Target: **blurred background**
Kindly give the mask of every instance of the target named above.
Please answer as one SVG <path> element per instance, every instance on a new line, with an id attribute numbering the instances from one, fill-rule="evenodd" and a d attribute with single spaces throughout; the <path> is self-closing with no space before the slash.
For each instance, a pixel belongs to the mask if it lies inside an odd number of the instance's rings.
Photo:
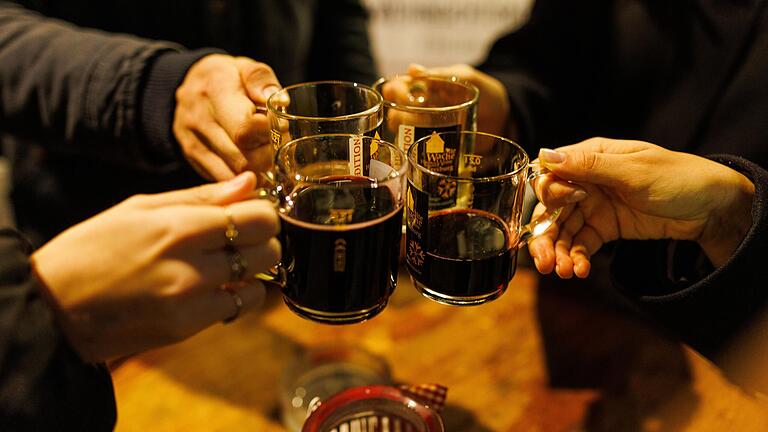
<path id="1" fill-rule="evenodd" d="M 427 66 L 443 66 L 459 63 L 475 64 L 483 60 L 491 44 L 498 36 L 523 24 L 529 15 L 534 0 L 363 0 L 371 15 L 370 32 L 373 51 L 381 73 L 385 76 L 404 71 L 410 63 L 417 62 Z"/>

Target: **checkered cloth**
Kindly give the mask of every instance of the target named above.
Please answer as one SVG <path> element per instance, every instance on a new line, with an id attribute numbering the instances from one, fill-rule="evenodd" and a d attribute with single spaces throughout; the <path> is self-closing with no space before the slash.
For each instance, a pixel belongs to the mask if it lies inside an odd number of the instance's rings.
<path id="1" fill-rule="evenodd" d="M 437 384 L 422 384 L 418 385 L 402 385 L 399 387 L 404 393 L 436 411 L 440 412 L 444 407 L 447 394 L 447 387 Z"/>

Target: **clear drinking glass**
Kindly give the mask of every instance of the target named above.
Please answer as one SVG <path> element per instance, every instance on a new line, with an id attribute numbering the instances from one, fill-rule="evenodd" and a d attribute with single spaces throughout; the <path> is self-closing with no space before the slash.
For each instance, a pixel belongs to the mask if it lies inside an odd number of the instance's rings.
<path id="1" fill-rule="evenodd" d="M 527 183 L 545 171 L 530 162 L 528 156 L 522 148 L 509 139 L 478 132 L 446 132 L 426 137 L 416 142 L 408 151 L 409 164 L 406 197 L 406 264 L 414 285 L 423 295 L 438 302 L 455 305 L 474 305 L 492 300 L 504 293 L 516 270 L 517 251 L 534 235 L 542 233 L 554 222 L 560 210 L 549 211 L 526 225 L 521 224 L 524 189 Z"/>
<path id="2" fill-rule="evenodd" d="M 288 364 L 281 375 L 280 384 L 281 411 L 283 423 L 290 432 L 299 432 L 309 413 L 311 406 L 349 388 L 367 385 L 388 385 L 392 383 L 389 367 L 384 359 L 356 346 L 343 343 L 310 348 Z"/>
<path id="3" fill-rule="evenodd" d="M 390 143 L 366 136 L 343 134 L 328 134 L 300 138 L 283 145 L 276 154 L 272 182 L 281 223 L 282 258 L 277 268 L 285 303 L 300 316 L 323 323 L 342 324 L 363 321 L 376 315 L 385 307 L 397 283 L 403 207 L 405 174 L 407 164 L 404 152 Z"/>
<path id="4" fill-rule="evenodd" d="M 351 388 L 335 395 L 329 399 L 320 403 L 305 422 L 302 432 L 341 432 L 364 431 L 387 432 L 445 432 L 445 427 L 440 414 L 429 406 L 413 398 L 396 387 L 371 385 Z"/>
<path id="5" fill-rule="evenodd" d="M 383 95 L 383 119 L 379 132 L 380 138 L 394 143 L 406 151 L 416 141 L 435 132 L 446 132 L 475 131 L 477 126 L 477 104 L 480 91 L 473 85 L 454 77 L 449 77 L 397 75 L 389 78 L 382 78 L 375 83 L 373 88 Z"/>
<path id="6" fill-rule="evenodd" d="M 295 139 L 313 135 L 339 133 L 374 135 L 382 120 L 382 99 L 380 94 L 367 86 L 352 82 L 338 81 L 318 81 L 298 84 L 286 87 L 271 95 L 267 102 L 267 115 L 270 125 L 272 145 L 275 150 L 283 144 Z"/>

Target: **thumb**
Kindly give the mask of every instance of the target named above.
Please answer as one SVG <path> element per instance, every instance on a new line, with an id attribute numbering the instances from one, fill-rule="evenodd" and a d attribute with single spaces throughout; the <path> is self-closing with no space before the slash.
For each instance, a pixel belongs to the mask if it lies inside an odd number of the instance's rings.
<path id="1" fill-rule="evenodd" d="M 255 174 L 250 171 L 246 171 L 229 180 L 195 187 L 191 188 L 163 193 L 149 196 L 147 202 L 150 206 L 155 207 L 183 204 L 202 205 L 224 205 L 243 200 L 249 198 L 256 184 Z"/>
<path id="2" fill-rule="evenodd" d="M 556 150 L 542 148 L 539 152 L 539 159 L 543 164 L 547 168 L 558 177 L 563 180 L 577 182 L 585 182 L 600 185 L 613 186 L 625 181 L 625 177 L 628 171 L 628 162 L 626 155 L 598 152 L 580 149 Z"/>
<path id="3" fill-rule="evenodd" d="M 424 76 L 428 74 L 429 73 L 428 69 L 424 66 L 420 64 L 413 63 L 411 64 L 410 64 L 407 71 L 408 75 L 415 77 Z"/>
<path id="4" fill-rule="evenodd" d="M 237 57 L 236 62 L 242 82 L 250 99 L 255 103 L 259 105 L 264 105 L 269 97 L 281 88 L 281 86 L 271 67 L 264 63 L 257 62 L 249 58 L 243 57 Z"/>

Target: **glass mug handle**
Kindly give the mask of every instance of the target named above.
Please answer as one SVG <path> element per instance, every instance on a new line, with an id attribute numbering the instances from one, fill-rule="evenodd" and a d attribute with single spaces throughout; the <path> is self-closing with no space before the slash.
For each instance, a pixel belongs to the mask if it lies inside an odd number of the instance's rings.
<path id="1" fill-rule="evenodd" d="M 286 271 L 281 262 L 266 271 L 254 274 L 254 278 L 264 282 L 272 283 L 282 288 L 286 283 Z M 279 202 L 277 195 L 277 191 L 271 186 L 269 187 L 261 187 L 254 190 L 252 197 L 254 199 L 260 199 L 269 200 L 276 209 Z M 270 172 L 262 175 L 270 185 L 272 183 L 272 176 Z"/>
<path id="2" fill-rule="evenodd" d="M 518 245 L 518 247 L 524 246 L 531 240 L 547 231 L 557 220 L 562 210 L 562 207 L 550 210 L 546 208 L 545 212 L 533 219 L 527 224 L 521 227 Z M 551 171 L 539 163 L 535 161 L 528 164 L 529 172 L 525 182 L 530 185 L 535 179 L 547 174 Z"/>

